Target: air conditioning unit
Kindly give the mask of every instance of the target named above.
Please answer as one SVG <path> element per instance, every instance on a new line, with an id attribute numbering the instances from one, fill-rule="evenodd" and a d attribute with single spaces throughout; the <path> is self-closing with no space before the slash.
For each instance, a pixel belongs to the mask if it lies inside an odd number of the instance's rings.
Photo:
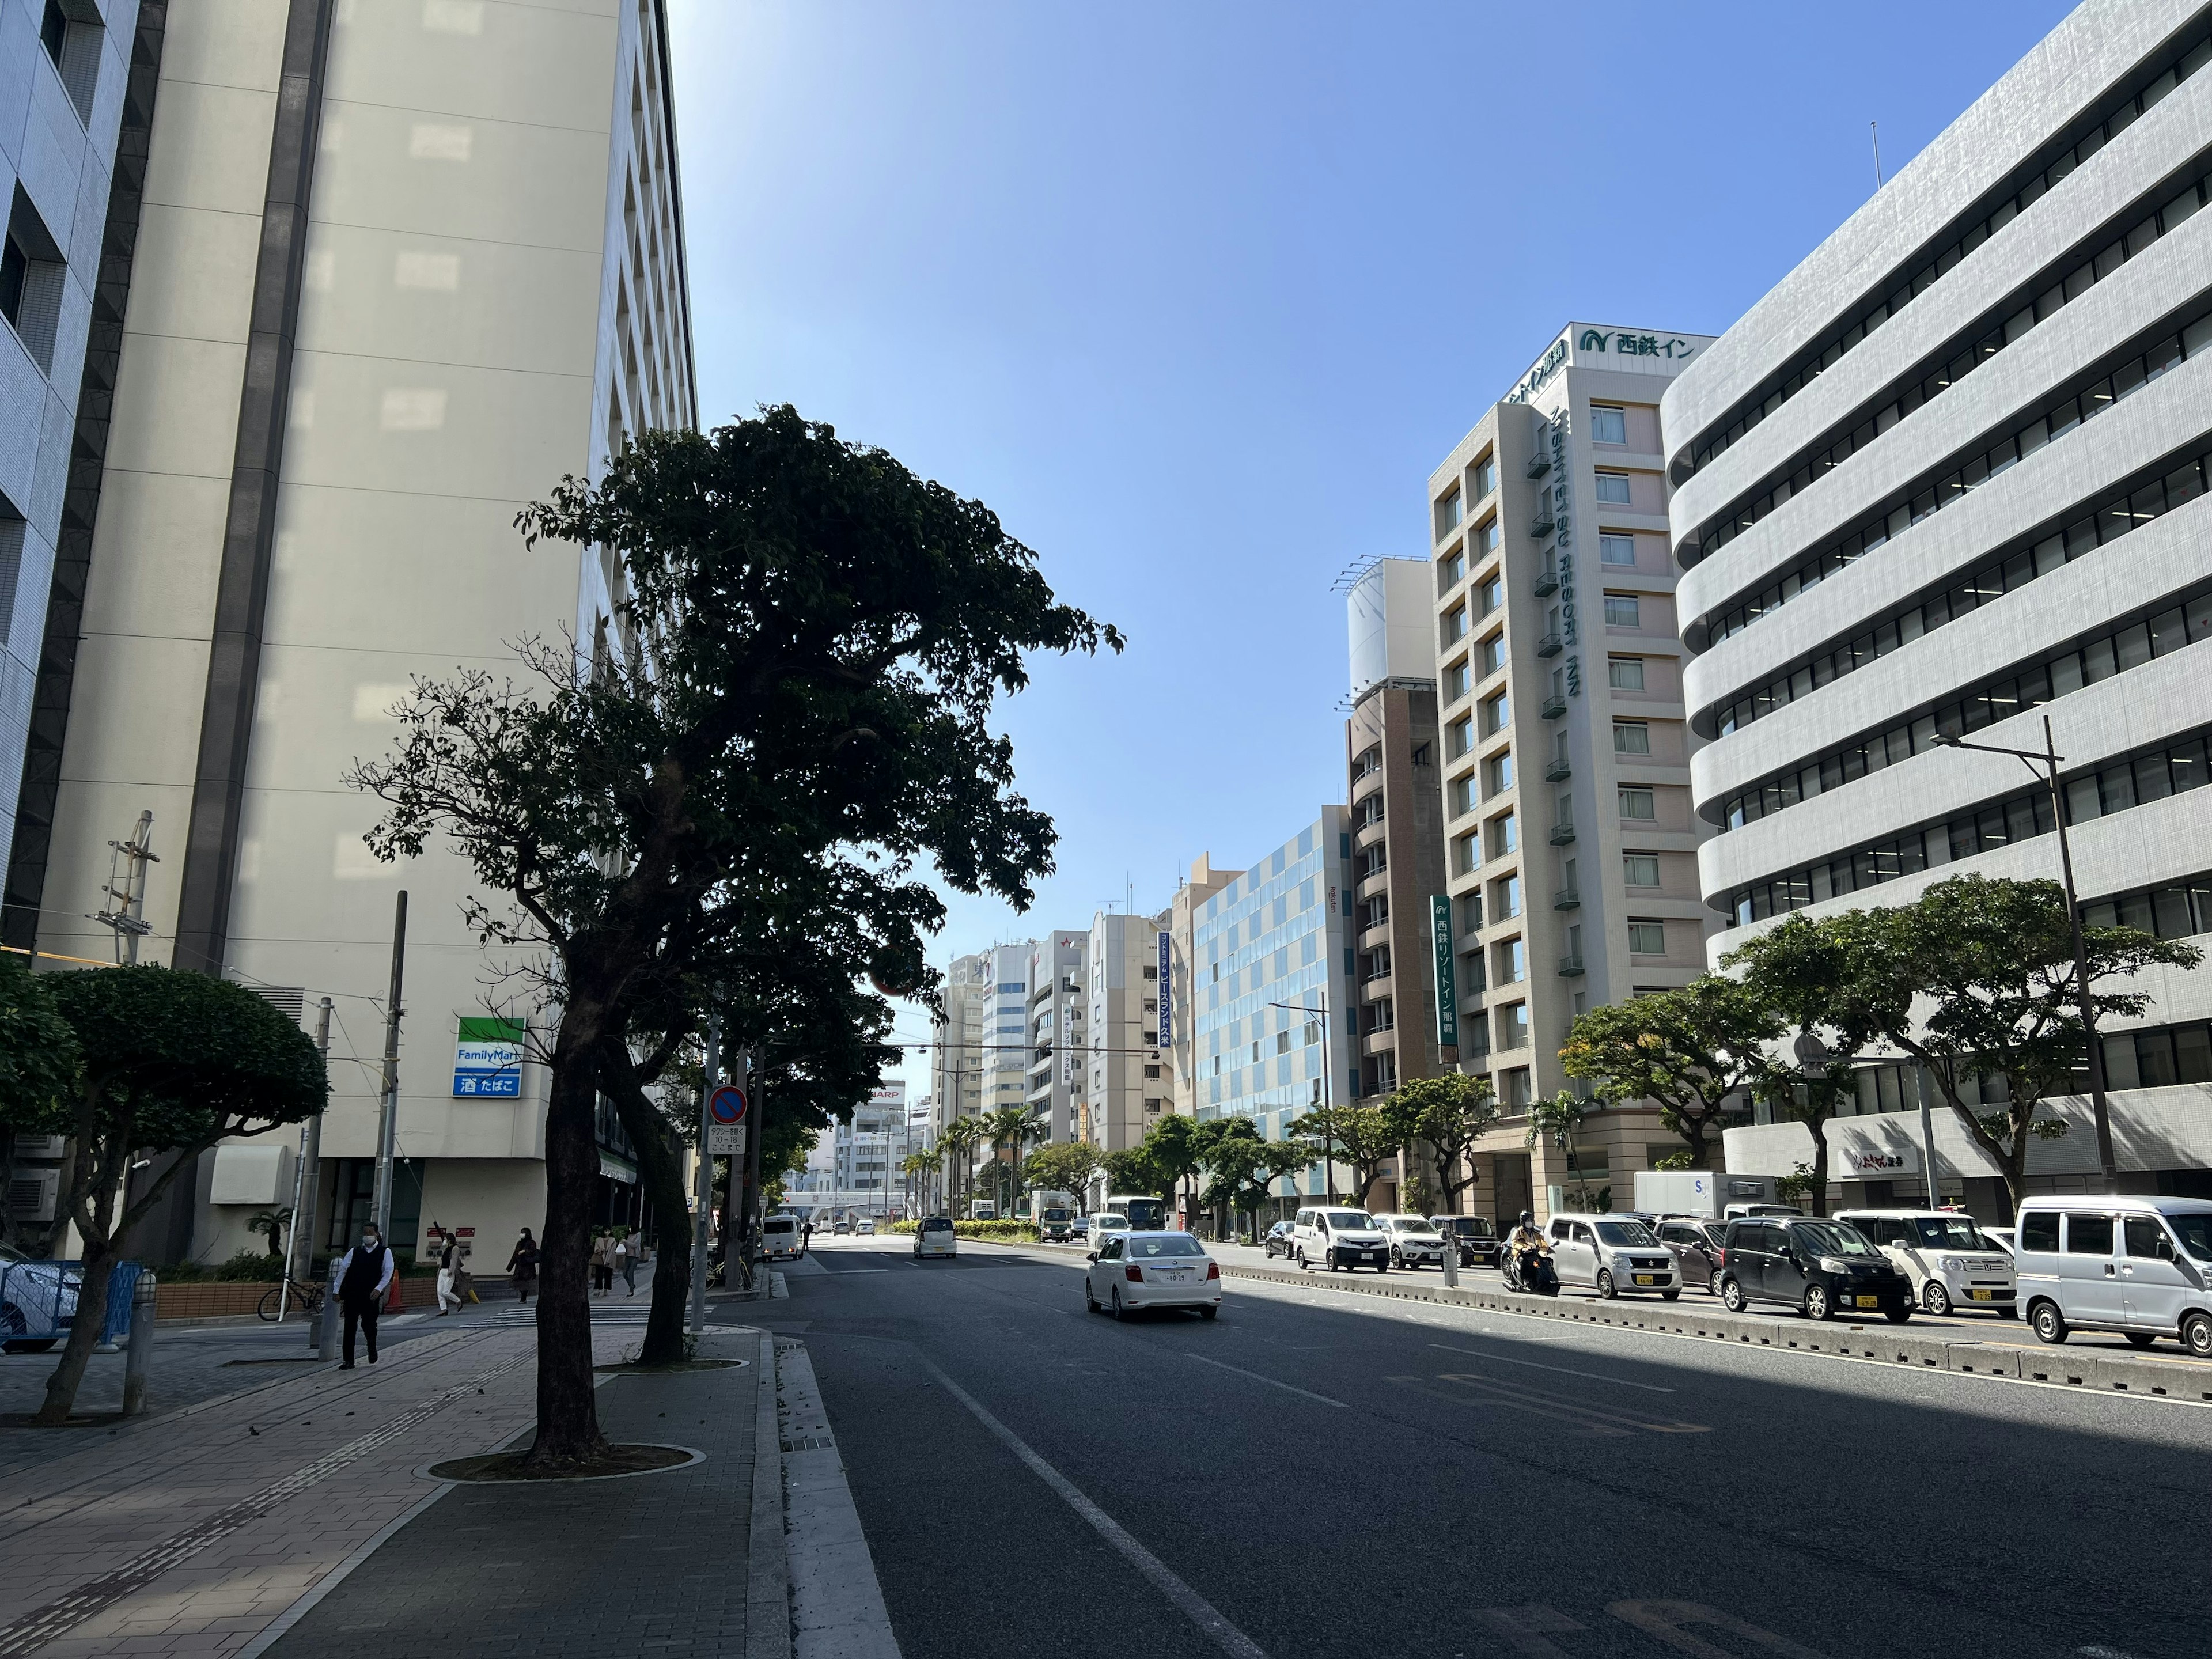
<path id="1" fill-rule="evenodd" d="M 59 1170 L 19 1170 L 10 1178 L 8 1189 L 8 1212 L 13 1220 L 50 1224 L 55 1218 L 58 1203 Z"/>
<path id="2" fill-rule="evenodd" d="M 65 1137 L 58 1134 L 37 1134 L 18 1132 L 13 1137 L 13 1156 L 19 1159 L 59 1161 L 64 1155 Z"/>

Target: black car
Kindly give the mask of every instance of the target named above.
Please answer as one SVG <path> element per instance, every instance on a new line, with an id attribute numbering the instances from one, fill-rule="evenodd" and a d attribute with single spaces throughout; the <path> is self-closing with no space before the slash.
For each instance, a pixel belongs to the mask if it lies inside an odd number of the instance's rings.
<path id="1" fill-rule="evenodd" d="M 1498 1266 L 1501 1245 L 1489 1218 L 1462 1215 L 1440 1215 L 1429 1218 L 1439 1232 L 1455 1238 L 1459 1245 L 1459 1266 Z"/>
<path id="2" fill-rule="evenodd" d="M 1829 1320 L 1840 1313 L 1859 1316 L 1878 1310 L 1889 1322 L 1901 1323 L 1910 1319 L 1915 1303 L 1911 1282 L 1880 1249 L 1850 1224 L 1823 1218 L 1770 1217 L 1741 1218 L 1729 1223 L 1724 1235 L 1719 1276 L 1721 1298 L 1730 1312 L 1741 1312 L 1752 1302 L 1785 1303 L 1815 1320 Z"/>
<path id="3" fill-rule="evenodd" d="M 1288 1259 L 1291 1254 L 1291 1235 L 1293 1224 L 1286 1219 L 1275 1224 L 1266 1231 L 1261 1241 L 1264 1255 L 1271 1259 L 1279 1256 Z"/>

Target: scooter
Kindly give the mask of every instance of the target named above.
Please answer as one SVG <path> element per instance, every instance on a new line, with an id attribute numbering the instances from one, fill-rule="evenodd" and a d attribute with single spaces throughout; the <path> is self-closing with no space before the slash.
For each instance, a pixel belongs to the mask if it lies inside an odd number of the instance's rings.
<path id="1" fill-rule="evenodd" d="M 1560 1285 L 1547 1244 L 1508 1250 L 1504 1253 L 1503 1269 L 1505 1288 L 1513 1291 L 1557 1297 Z"/>

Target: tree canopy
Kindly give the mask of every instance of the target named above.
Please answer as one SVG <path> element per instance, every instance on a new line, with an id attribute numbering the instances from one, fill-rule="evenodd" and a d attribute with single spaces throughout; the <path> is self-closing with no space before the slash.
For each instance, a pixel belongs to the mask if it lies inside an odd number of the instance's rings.
<path id="1" fill-rule="evenodd" d="M 1649 1099 L 1659 1104 L 1662 1125 L 1685 1139 L 1692 1168 L 1710 1167 L 1709 1134 L 1720 1122 L 1727 1099 L 1761 1085 L 1771 1069 L 1765 1046 L 1781 1035 L 1783 1021 L 1754 989 L 1724 977 L 1707 974 L 1683 988 L 1647 993 L 1624 1003 L 1594 1007 L 1577 1018 L 1559 1053 L 1566 1074 L 1591 1083 L 1594 1097 L 1611 1106 Z"/>

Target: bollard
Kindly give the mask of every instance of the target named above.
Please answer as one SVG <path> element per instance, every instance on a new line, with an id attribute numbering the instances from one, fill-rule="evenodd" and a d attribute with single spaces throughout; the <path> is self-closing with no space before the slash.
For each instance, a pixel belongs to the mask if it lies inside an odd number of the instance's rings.
<path id="1" fill-rule="evenodd" d="M 149 1366 L 156 1318 L 158 1284 L 156 1275 L 152 1271 L 141 1272 L 136 1285 L 127 1343 L 121 1415 L 128 1419 L 143 1413 L 146 1405 Z"/>
<path id="2" fill-rule="evenodd" d="M 339 1303 L 337 1292 L 337 1281 L 335 1273 L 331 1284 L 326 1289 L 322 1309 L 315 1327 L 317 1354 L 319 1360 L 328 1362 L 337 1358 L 339 1331 Z"/>
<path id="3" fill-rule="evenodd" d="M 1447 1288 L 1456 1288 L 1458 1284 L 1459 1249 L 1456 1236 L 1447 1233 L 1440 1258 L 1443 1282 Z"/>

